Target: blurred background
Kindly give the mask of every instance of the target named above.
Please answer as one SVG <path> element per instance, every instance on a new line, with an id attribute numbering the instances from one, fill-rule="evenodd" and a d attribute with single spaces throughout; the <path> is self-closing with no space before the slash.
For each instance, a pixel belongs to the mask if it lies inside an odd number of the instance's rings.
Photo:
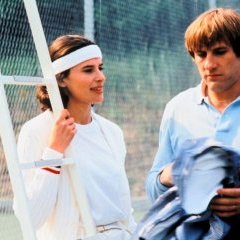
<path id="1" fill-rule="evenodd" d="M 105 102 L 101 105 L 96 107 L 97 112 L 120 125 L 124 132 L 127 149 L 126 168 L 130 185 L 133 204 L 137 221 L 139 221 L 150 205 L 144 189 L 144 181 L 153 161 L 157 149 L 159 127 L 165 104 L 175 95 L 186 88 L 196 85 L 200 80 L 192 61 L 184 48 L 184 31 L 191 21 L 201 13 L 210 8 L 219 7 L 229 7 L 239 10 L 240 6 L 240 0 L 152 0 L 148 1 L 140 0 L 49 0 L 37 0 L 38 7 L 46 38 L 48 44 L 58 36 L 65 34 L 82 34 L 96 41 L 102 50 L 104 59 L 104 70 L 107 77 L 107 82 L 105 92 Z M 33 76 L 42 76 L 41 70 L 23 3 L 21 0 L 0 0 L 0 70 L 2 75 Z M 12 212 L 12 201 L 13 195 L 1 142 L 0 139 L 0 239 L 15 240 L 22 239 L 19 224 Z M 5 85 L 10 110 L 14 127 L 16 138 L 23 123 L 40 112 L 35 99 L 35 87 L 29 86 L 21 86 Z"/>

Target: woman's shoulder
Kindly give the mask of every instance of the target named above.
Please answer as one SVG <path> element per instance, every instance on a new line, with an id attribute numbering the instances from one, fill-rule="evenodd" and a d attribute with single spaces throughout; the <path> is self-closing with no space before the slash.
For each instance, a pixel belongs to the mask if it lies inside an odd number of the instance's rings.
<path id="1" fill-rule="evenodd" d="M 115 129 L 117 131 L 121 131 L 122 133 L 122 130 L 119 125 L 112 121 L 108 119 L 107 118 L 100 115 L 96 113 L 92 113 L 94 118 L 101 124 L 112 129 Z"/>
<path id="2" fill-rule="evenodd" d="M 21 129 L 21 131 L 26 131 L 34 133 L 35 132 L 39 132 L 37 133 L 44 131 L 52 126 L 52 125 L 54 121 L 53 115 L 51 111 L 49 110 L 47 110 L 43 112 L 36 116 L 24 123 Z"/>

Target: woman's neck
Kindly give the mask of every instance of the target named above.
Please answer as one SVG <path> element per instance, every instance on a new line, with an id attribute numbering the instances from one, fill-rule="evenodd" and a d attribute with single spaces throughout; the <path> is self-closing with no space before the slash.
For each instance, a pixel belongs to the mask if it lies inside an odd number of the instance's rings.
<path id="1" fill-rule="evenodd" d="M 84 125 L 90 123 L 92 121 L 91 112 L 91 105 L 86 105 L 80 104 L 76 106 L 76 104 L 73 104 L 69 103 L 67 109 L 69 110 L 71 117 L 73 117 L 76 123 Z"/>

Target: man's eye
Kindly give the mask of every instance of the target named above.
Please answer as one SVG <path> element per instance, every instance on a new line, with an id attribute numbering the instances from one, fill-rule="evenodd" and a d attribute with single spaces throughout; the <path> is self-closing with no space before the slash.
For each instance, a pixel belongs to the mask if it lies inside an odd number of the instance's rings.
<path id="1" fill-rule="evenodd" d="M 198 55 L 196 56 L 202 57 L 200 58 L 206 57 L 206 52 L 200 51 L 196 53 Z"/>
<path id="2" fill-rule="evenodd" d="M 228 51 L 225 49 L 219 49 L 214 52 L 216 56 L 217 55 L 223 55 Z"/>

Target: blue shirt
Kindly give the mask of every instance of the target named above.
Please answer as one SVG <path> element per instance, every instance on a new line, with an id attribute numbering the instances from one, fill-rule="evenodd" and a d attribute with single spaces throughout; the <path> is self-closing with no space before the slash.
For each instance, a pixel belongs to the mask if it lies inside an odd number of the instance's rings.
<path id="1" fill-rule="evenodd" d="M 160 183 L 159 178 L 159 173 L 164 169 L 166 165 L 174 161 L 175 155 L 184 145 L 185 140 L 192 140 L 205 137 L 211 138 L 227 146 L 239 148 L 240 146 L 240 96 L 236 99 L 221 113 L 210 104 L 209 103 L 207 98 L 202 95 L 202 86 L 200 83 L 197 87 L 188 89 L 188 90 L 182 92 L 173 98 L 166 106 L 161 123 L 159 137 L 159 145 L 152 168 L 149 172 L 146 182 L 146 190 L 151 200 L 154 201 L 157 197 L 168 189 L 168 188 Z"/>

